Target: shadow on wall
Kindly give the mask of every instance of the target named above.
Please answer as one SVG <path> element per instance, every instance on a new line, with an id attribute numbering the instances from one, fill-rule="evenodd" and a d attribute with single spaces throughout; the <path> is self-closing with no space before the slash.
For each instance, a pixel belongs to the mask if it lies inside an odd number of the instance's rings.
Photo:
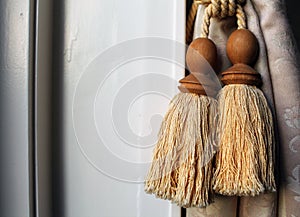
<path id="1" fill-rule="evenodd" d="M 299 11 L 300 3 L 299 1 L 291 0 L 286 0 L 287 12 L 287 14 L 289 18 L 290 23 L 292 27 L 293 32 L 296 39 L 297 44 L 299 50 L 300 40 L 300 30 L 299 26 L 300 20 L 300 16 Z"/>

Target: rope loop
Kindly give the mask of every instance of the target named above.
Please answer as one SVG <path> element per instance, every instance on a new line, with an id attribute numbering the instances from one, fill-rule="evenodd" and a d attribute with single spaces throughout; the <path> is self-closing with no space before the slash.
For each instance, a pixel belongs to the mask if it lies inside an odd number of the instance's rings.
<path id="1" fill-rule="evenodd" d="M 247 28 L 246 23 L 246 16 L 243 7 L 246 2 L 246 0 L 194 0 L 194 8 L 198 8 L 199 4 L 206 6 L 203 19 L 201 37 L 208 37 L 209 33 L 210 20 L 213 18 L 223 19 L 227 17 L 236 16 L 237 20 L 238 29 Z"/>

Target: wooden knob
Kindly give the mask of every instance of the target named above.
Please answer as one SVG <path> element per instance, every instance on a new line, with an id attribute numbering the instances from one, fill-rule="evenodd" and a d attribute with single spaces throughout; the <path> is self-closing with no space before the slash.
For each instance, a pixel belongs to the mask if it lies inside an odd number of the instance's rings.
<path id="1" fill-rule="evenodd" d="M 207 38 L 198 38 L 194 40 L 193 40 L 189 47 L 187 51 L 186 58 L 187 65 L 190 71 L 194 73 L 205 73 L 205 69 L 207 68 L 207 61 L 213 68 L 216 66 L 217 58 L 217 49 L 214 43 L 214 42 Z"/>
<path id="2" fill-rule="evenodd" d="M 215 66 L 217 61 L 217 50 L 215 44 L 210 39 L 204 38 L 197 38 L 191 43 L 187 51 L 186 58 L 187 65 L 191 73 L 191 74 L 187 76 L 179 81 L 182 84 L 178 87 L 181 92 L 188 93 L 193 93 L 201 95 L 215 95 L 219 89 L 219 83 L 214 80 L 214 76 L 210 74 L 215 72 L 210 68 Z"/>
<path id="3" fill-rule="evenodd" d="M 258 42 L 254 34 L 250 31 L 246 29 L 241 29 L 234 31 L 230 36 L 227 43 L 227 54 L 230 60 L 233 64 L 241 63 L 249 65 L 251 65 L 255 63 L 258 53 Z"/>
<path id="4" fill-rule="evenodd" d="M 246 29 L 241 29 L 233 32 L 229 38 L 227 44 L 227 54 L 230 60 L 234 65 L 228 69 L 224 72 L 222 72 L 222 82 L 227 85 L 228 84 L 242 84 L 260 86 L 262 83 L 260 74 L 255 71 L 250 65 L 254 64 L 256 60 L 258 53 L 258 43 L 256 38 L 253 33 Z"/>

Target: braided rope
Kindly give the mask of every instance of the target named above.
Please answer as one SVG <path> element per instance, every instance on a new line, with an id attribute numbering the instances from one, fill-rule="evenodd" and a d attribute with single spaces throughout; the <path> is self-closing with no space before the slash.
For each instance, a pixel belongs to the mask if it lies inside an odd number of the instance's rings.
<path id="1" fill-rule="evenodd" d="M 236 16 L 237 20 L 238 29 L 247 28 L 246 21 L 246 16 L 242 6 L 246 3 L 246 0 L 194 0 L 189 16 L 187 22 L 187 27 L 186 31 L 187 35 L 187 42 L 191 41 L 193 30 L 193 25 L 199 4 L 206 6 L 203 19 L 201 37 L 208 37 L 209 33 L 210 20 L 213 17 L 221 19 L 232 16 Z"/>

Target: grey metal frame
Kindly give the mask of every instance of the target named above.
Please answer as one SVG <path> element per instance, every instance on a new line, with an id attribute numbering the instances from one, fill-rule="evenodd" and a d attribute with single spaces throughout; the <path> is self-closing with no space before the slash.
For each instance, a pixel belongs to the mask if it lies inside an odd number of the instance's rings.
<path id="1" fill-rule="evenodd" d="M 14 1 L 8 0 L 1 0 L 0 5 L 0 104 L 0 160 L 1 158 L 0 169 L 1 176 L 0 183 L 0 216 L 34 216 L 34 182 L 33 175 L 34 169 L 33 164 L 34 142 L 33 133 L 33 91 L 32 87 L 33 81 L 34 57 L 34 12 L 35 4 L 34 0 L 18 0 Z"/>

